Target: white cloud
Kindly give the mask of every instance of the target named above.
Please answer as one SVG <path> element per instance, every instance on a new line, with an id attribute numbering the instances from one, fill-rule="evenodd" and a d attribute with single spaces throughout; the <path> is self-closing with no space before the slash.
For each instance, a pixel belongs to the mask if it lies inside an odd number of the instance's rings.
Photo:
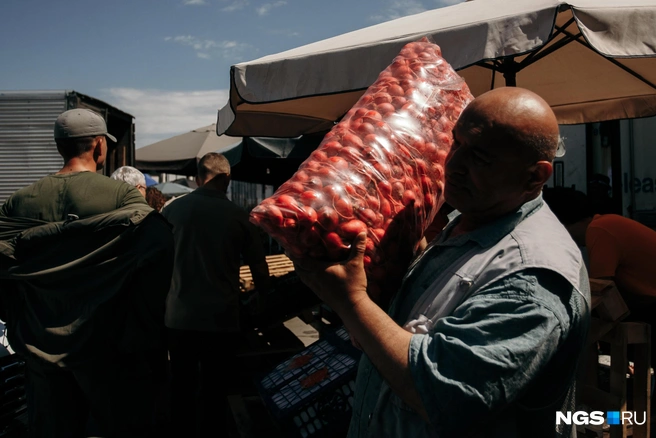
<path id="1" fill-rule="evenodd" d="M 184 5 L 202 5 L 207 4 L 205 0 L 185 0 L 183 1 Z"/>
<path id="2" fill-rule="evenodd" d="M 382 7 L 379 13 L 376 14 L 369 17 L 370 20 L 378 22 L 382 22 L 391 20 L 405 16 L 420 13 L 431 8 L 425 6 L 421 0 L 386 0 L 380 3 Z"/>
<path id="3" fill-rule="evenodd" d="M 207 39 L 203 39 L 189 35 L 182 35 L 173 37 L 165 37 L 164 40 L 182 45 L 191 47 L 195 50 L 198 57 L 204 59 L 209 59 L 218 57 L 227 58 L 233 58 L 238 57 L 243 51 L 252 47 L 248 44 L 235 41 L 216 41 Z"/>
<path id="4" fill-rule="evenodd" d="M 117 88 L 102 90 L 104 100 L 135 117 L 136 144 L 137 148 L 201 127 L 216 123 L 218 110 L 228 102 L 229 90 L 170 91 L 149 89 Z"/>
<path id="5" fill-rule="evenodd" d="M 300 36 L 300 32 L 294 31 L 290 29 L 266 29 L 267 33 L 271 35 L 278 35 L 288 37 L 296 37 Z"/>
<path id="6" fill-rule="evenodd" d="M 225 3 L 229 1 L 230 4 L 220 9 L 224 12 L 232 12 L 236 10 L 240 10 L 249 5 L 249 0 L 234 0 L 230 1 L 228 0 L 224 0 L 224 4 Z"/>
<path id="7" fill-rule="evenodd" d="M 436 3 L 437 8 L 445 7 L 446 6 L 451 6 L 468 0 L 435 0 L 435 5 Z"/>
<path id="8" fill-rule="evenodd" d="M 287 4 L 287 2 L 283 0 L 281 0 L 271 3 L 266 3 L 256 9 L 256 13 L 260 16 L 264 16 L 268 14 L 270 10 L 274 8 L 283 6 Z"/>

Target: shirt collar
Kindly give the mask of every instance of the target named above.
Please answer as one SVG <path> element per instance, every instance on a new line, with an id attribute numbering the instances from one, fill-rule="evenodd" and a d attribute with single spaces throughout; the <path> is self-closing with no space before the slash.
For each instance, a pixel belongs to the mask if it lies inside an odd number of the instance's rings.
<path id="1" fill-rule="evenodd" d="M 223 199 L 227 199 L 227 195 L 224 193 L 217 190 L 211 189 L 204 187 L 197 187 L 199 188 L 195 189 L 193 193 L 200 195 L 219 198 Z"/>
<path id="2" fill-rule="evenodd" d="M 501 217 L 490 223 L 471 232 L 449 239 L 449 235 L 459 221 L 460 212 L 455 210 L 448 216 L 450 221 L 440 236 L 438 244 L 446 246 L 461 246 L 471 240 L 484 248 L 489 247 L 496 243 L 502 238 L 514 230 L 516 226 L 528 217 L 539 210 L 543 203 L 542 194 L 537 197 L 525 203 L 516 211 Z"/>

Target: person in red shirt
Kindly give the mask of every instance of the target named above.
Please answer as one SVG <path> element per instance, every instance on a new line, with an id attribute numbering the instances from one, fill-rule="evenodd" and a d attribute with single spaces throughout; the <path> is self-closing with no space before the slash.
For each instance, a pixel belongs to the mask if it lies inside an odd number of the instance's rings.
<path id="1" fill-rule="evenodd" d="M 656 232 L 642 224 L 629 218 L 613 214 L 595 214 L 587 197 L 582 192 L 564 188 L 553 188 L 544 190 L 544 199 L 578 244 L 587 248 L 589 263 L 588 269 L 590 278 L 607 279 L 614 281 L 632 313 L 629 319 L 651 323 L 656 323 L 656 270 L 653 265 L 656 258 Z"/>

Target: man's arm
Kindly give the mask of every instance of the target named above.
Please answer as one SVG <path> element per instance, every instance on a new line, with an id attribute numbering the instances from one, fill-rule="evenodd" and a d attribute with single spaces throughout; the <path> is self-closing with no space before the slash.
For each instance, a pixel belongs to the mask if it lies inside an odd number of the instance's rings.
<path id="1" fill-rule="evenodd" d="M 125 193 L 119 207 L 123 207 L 128 205 L 137 204 L 144 204 L 148 205 L 143 195 L 139 191 L 136 187 L 131 186 L 126 183 L 124 184 L 128 186 L 128 190 Z"/>
<path id="2" fill-rule="evenodd" d="M 586 233 L 586 246 L 588 250 L 589 262 L 589 274 L 590 278 L 614 279 L 618 267 L 620 262 L 620 253 L 614 236 L 604 229 L 590 225 Z"/>
<path id="3" fill-rule="evenodd" d="M 414 383 L 408 362 L 411 334 L 399 326 L 379 307 L 370 299 L 366 292 L 367 282 L 363 263 L 366 241 L 366 234 L 359 235 L 353 243 L 352 256 L 345 262 L 329 266 L 306 260 L 294 260 L 295 269 L 300 278 L 327 304 L 339 315 L 346 327 L 395 393 L 408 405 L 417 411 L 424 419 L 428 418 Z"/>
<path id="4" fill-rule="evenodd" d="M 249 265 L 255 286 L 259 293 L 265 296 L 269 293 L 270 287 L 270 276 L 268 266 L 265 260 L 260 262 L 254 263 Z"/>

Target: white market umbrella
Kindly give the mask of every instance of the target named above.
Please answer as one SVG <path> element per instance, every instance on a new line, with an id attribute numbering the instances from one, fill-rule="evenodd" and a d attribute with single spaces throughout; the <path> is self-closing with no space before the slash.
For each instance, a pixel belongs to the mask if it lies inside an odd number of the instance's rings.
<path id="1" fill-rule="evenodd" d="M 287 51 L 236 65 L 231 68 L 230 101 L 218 114 L 217 132 L 232 135 L 290 137 L 329 130 L 334 122 L 345 114 L 406 43 L 428 35 L 442 48 L 443 56 L 464 77 L 475 96 L 495 87 L 515 85 L 533 90 L 548 101 L 562 125 L 656 115 L 656 0 L 475 0 L 386 22 Z"/>
<path id="2" fill-rule="evenodd" d="M 183 175 L 195 175 L 197 160 L 209 152 L 221 152 L 242 142 L 242 137 L 231 137 L 226 135 L 218 136 L 216 132 L 216 124 L 195 129 L 189 132 L 166 139 L 138 149 L 135 152 L 136 167 L 143 171 L 169 173 Z"/>

